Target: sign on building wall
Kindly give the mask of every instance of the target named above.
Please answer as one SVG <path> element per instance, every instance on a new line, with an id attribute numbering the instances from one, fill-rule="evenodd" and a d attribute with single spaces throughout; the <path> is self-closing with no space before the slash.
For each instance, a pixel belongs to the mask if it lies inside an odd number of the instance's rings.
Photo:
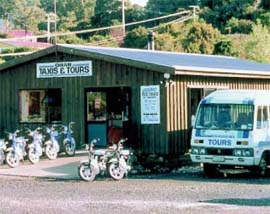
<path id="1" fill-rule="evenodd" d="M 92 61 L 75 61 L 71 62 L 62 62 L 42 63 L 37 63 L 36 72 L 37 79 L 38 78 L 47 78 L 68 77 L 88 76 L 92 76 Z"/>
<path id="2" fill-rule="evenodd" d="M 160 89 L 158 85 L 154 85 L 150 86 L 141 86 L 141 124 L 160 124 Z"/>

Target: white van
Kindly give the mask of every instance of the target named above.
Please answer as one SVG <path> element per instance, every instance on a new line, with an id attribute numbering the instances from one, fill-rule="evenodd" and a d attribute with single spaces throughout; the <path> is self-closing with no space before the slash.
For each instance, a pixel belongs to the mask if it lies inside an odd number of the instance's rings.
<path id="1" fill-rule="evenodd" d="M 191 141 L 191 158 L 193 162 L 202 163 L 204 172 L 207 177 L 215 177 L 219 171 L 230 171 L 233 169 L 240 169 L 251 170 L 263 176 L 268 175 L 268 165 L 270 165 L 270 91 L 256 90 L 221 90 L 212 93 L 200 101 L 196 115 L 195 123 L 193 127 Z"/>

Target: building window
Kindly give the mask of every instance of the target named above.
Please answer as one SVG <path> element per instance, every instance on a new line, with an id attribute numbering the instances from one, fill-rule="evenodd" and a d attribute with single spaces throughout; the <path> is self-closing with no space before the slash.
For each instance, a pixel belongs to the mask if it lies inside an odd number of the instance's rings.
<path id="1" fill-rule="evenodd" d="M 53 121 L 62 121 L 61 108 L 61 89 L 49 89 L 47 90 L 19 90 L 19 122 L 36 123 L 49 123 Z"/>

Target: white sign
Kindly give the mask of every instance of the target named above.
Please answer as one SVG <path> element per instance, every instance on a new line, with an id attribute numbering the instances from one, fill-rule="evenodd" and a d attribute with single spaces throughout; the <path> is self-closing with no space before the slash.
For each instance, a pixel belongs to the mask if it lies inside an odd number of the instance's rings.
<path id="1" fill-rule="evenodd" d="M 158 85 L 154 85 L 150 86 L 141 86 L 141 124 L 160 124 L 160 89 Z"/>
<path id="2" fill-rule="evenodd" d="M 69 77 L 88 76 L 92 76 L 92 61 L 75 61 L 73 62 L 63 62 L 43 63 L 38 63 L 37 65 L 36 72 L 37 78 L 46 78 L 65 77 Z"/>

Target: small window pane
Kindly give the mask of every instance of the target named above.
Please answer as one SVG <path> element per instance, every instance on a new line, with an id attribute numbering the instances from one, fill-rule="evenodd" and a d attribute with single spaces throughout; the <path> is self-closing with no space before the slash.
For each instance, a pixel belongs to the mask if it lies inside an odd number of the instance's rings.
<path id="1" fill-rule="evenodd" d="M 61 121 L 61 90 L 59 89 L 51 89 L 47 90 L 20 90 L 19 93 L 19 122 L 40 123 L 56 121 Z"/>

